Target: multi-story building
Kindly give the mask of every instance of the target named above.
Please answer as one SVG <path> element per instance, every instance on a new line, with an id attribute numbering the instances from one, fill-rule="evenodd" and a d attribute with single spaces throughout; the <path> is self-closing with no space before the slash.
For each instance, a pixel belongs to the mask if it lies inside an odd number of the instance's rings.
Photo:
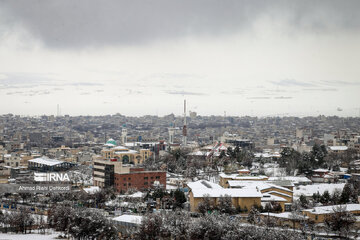
<path id="1" fill-rule="evenodd" d="M 114 176 L 115 172 L 129 172 L 130 166 L 126 165 L 123 165 L 121 161 L 117 161 L 116 159 L 112 160 L 95 159 L 93 163 L 93 182 L 94 186 L 105 187 L 113 187 L 114 185 Z"/>
<path id="2" fill-rule="evenodd" d="M 4 157 L 4 162 L 5 166 L 12 167 L 19 167 L 20 165 L 20 160 L 21 160 L 19 155 L 15 153 L 11 153 L 13 154 L 5 154 Z"/>
<path id="3" fill-rule="evenodd" d="M 140 168 L 132 169 L 130 167 L 130 172 L 126 173 L 115 173 L 115 183 L 114 187 L 118 192 L 122 192 L 126 191 L 131 188 L 139 190 L 143 190 L 151 188 L 161 187 L 162 188 L 166 188 L 166 171 L 146 171 Z"/>
<path id="4" fill-rule="evenodd" d="M 94 185 L 101 187 L 114 187 L 118 192 L 122 192 L 126 191 L 131 188 L 139 190 L 143 190 L 157 187 L 166 188 L 166 171 L 145 171 L 143 168 L 133 167 L 130 165 L 124 164 L 120 161 L 115 158 L 111 160 L 106 160 L 100 159 L 94 160 L 93 169 Z"/>

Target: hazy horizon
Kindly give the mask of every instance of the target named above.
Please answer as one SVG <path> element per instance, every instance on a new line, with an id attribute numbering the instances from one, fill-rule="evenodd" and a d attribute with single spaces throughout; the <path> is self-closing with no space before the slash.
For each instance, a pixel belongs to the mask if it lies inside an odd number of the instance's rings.
<path id="1" fill-rule="evenodd" d="M 56 115 L 59 103 L 62 115 L 103 115 L 119 113 L 128 116 L 183 114 L 183 99 L 187 99 L 188 109 L 202 115 L 218 115 L 249 116 L 304 116 L 333 115 L 359 117 L 360 99 L 360 16 L 357 11 L 360 7 L 360 1 L 266 1 L 262 0 L 250 1 L 189 1 L 108 1 L 100 3 L 92 0 L 84 1 L 0 1 L 0 114 L 35 115 Z"/>

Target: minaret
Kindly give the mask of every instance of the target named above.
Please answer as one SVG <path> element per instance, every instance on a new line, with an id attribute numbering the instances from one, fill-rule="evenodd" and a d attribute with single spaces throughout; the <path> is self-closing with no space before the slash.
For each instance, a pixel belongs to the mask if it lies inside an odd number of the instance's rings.
<path id="1" fill-rule="evenodd" d="M 186 118 L 186 100 L 184 100 L 184 119 L 183 134 L 183 145 L 186 146 L 187 144 L 187 133 Z"/>
<path id="2" fill-rule="evenodd" d="M 169 129 L 168 127 L 169 139 L 169 144 L 173 144 L 174 143 L 175 133 L 176 130 L 174 125 L 172 124 L 174 123 L 171 123 Z"/>
<path id="3" fill-rule="evenodd" d="M 122 129 L 121 136 L 122 142 L 122 144 L 125 144 L 127 141 L 127 131 L 126 124 L 123 124 Z"/>

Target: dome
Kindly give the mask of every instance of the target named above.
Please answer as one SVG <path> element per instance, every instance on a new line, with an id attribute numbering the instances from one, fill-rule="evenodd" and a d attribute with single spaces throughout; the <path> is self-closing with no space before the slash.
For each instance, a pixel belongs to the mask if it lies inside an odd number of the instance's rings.
<path id="1" fill-rule="evenodd" d="M 116 146 L 117 145 L 115 140 L 113 139 L 109 139 L 106 143 L 106 145 L 112 145 Z"/>

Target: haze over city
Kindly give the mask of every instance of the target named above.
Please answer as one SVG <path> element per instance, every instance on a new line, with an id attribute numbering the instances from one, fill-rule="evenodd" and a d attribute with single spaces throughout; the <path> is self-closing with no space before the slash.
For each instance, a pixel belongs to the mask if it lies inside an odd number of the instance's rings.
<path id="1" fill-rule="evenodd" d="M 127 0 L 0 0 L 0 239 L 18 240 L 25 239 L 47 240 L 64 239 L 119 240 L 123 239 L 146 240 L 202 240 L 248 239 L 257 240 L 360 239 L 360 0 Z"/>
<path id="2" fill-rule="evenodd" d="M 181 114 L 183 110 L 182 99 L 187 99 L 188 109 L 202 115 L 226 115 L 279 116 L 333 115 L 346 116 L 359 116 L 360 88 L 360 70 L 358 66 L 360 54 L 360 22 L 358 1 L 244 1 L 108 1 L 100 3 L 96 1 L 1 1 L 0 9 L 0 114 L 12 113 L 23 115 L 56 115 L 58 103 L 62 114 L 79 115 L 99 115 L 119 113 L 132 116 L 151 115 Z"/>

